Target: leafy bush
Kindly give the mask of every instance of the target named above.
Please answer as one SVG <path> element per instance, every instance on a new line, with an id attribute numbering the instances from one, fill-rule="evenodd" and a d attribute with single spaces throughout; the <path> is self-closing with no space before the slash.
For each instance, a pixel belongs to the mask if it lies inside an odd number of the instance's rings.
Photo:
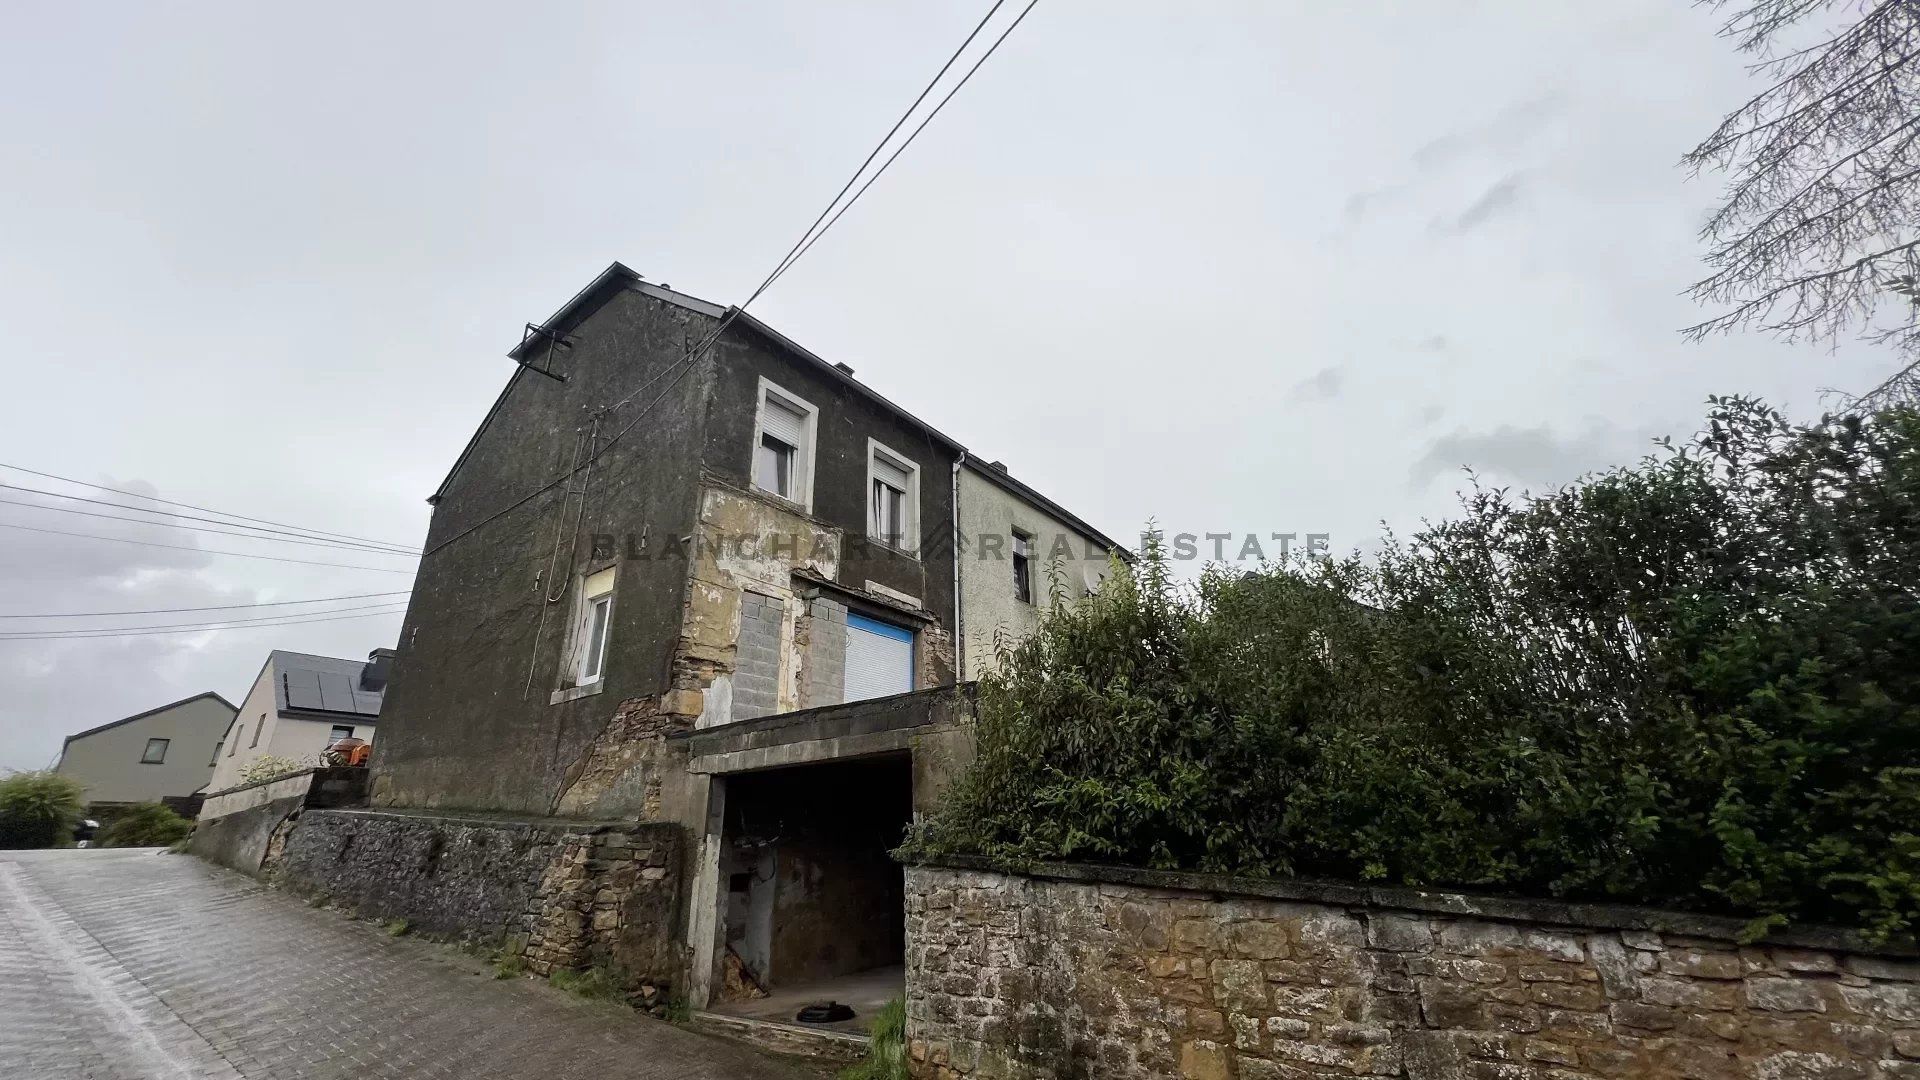
<path id="1" fill-rule="evenodd" d="M 1192 586 L 1176 585 L 1157 549 L 1083 603 L 1053 609 L 1034 636 L 1003 648 L 999 673 L 981 682 L 978 760 L 940 811 L 909 838 L 908 857 L 966 852 L 1015 859 L 1065 859 L 1256 875 L 1311 876 L 1638 903 L 1740 914 L 1762 925 L 1791 919 L 1856 925 L 1878 936 L 1913 930 L 1920 918 L 1920 415 L 1903 411 L 1800 428 L 1746 399 L 1718 399 L 1698 440 L 1538 497 L 1473 487 L 1458 518 L 1387 543 L 1374 559 L 1304 560 L 1243 575 L 1213 569 Z"/>
<path id="2" fill-rule="evenodd" d="M 20 849 L 62 847 L 72 843 L 74 827 L 79 821 L 83 805 L 84 788 L 74 780 L 48 771 L 17 772 L 0 779 L 0 849 Z"/>
<path id="3" fill-rule="evenodd" d="M 193 824 L 159 803 L 142 803 L 125 808 L 111 823 L 102 828 L 97 838 L 97 845 L 104 848 L 117 847 L 164 847 L 185 839 L 192 832 Z"/>
<path id="4" fill-rule="evenodd" d="M 278 755 L 262 755 L 242 767 L 239 773 L 240 784 L 252 784 L 299 772 L 314 767 L 312 762 Z"/>

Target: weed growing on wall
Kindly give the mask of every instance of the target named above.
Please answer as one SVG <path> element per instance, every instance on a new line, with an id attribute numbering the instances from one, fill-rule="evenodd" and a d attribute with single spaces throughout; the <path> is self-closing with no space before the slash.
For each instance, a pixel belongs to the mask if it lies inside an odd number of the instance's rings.
<path id="1" fill-rule="evenodd" d="M 1216 569 L 1191 586 L 1176 584 L 1155 547 L 1086 602 L 1054 606 L 1035 635 L 1003 646 L 1000 669 L 980 685 L 979 759 L 938 814 L 915 831 L 904 852 L 1086 861 L 1241 874 L 1321 877 L 1638 903 L 1742 914 L 1763 925 L 1790 919 L 1856 925 L 1880 936 L 1913 930 L 1920 911 L 1920 415 L 1903 411 L 1797 428 L 1757 402 L 1718 398 L 1698 439 L 1541 496 L 1473 486 L 1457 517 L 1387 541 L 1377 557 L 1305 560 L 1246 573 Z"/>

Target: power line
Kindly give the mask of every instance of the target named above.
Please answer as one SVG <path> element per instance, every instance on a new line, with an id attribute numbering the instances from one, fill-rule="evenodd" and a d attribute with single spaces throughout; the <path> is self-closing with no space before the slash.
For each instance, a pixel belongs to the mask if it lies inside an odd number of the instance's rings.
<path id="1" fill-rule="evenodd" d="M 86 637 L 101 638 L 143 636 L 161 636 L 190 633 L 203 633 L 237 629 L 267 628 L 285 626 L 362 619 L 404 613 L 404 608 L 398 607 L 383 611 L 375 611 L 359 614 L 309 618 L 272 623 L 261 621 L 220 625 L 208 625 L 195 629 L 128 630 L 83 634 L 57 634 L 0 636 L 0 641 L 25 641 L 74 640 Z"/>
<path id="2" fill-rule="evenodd" d="M 875 172 L 826 224 L 823 228 L 783 265 L 776 270 L 769 282 L 775 282 L 815 244 L 865 193 L 887 170 L 992 55 L 1039 1 L 1031 0 L 979 59 Z"/>
<path id="3" fill-rule="evenodd" d="M 286 563 L 343 568 L 412 575 L 416 571 L 286 558 L 248 553 L 224 551 L 84 533 L 39 528 L 9 523 L 0 522 L 0 528 L 46 534 L 84 538 L 205 554 L 230 556 Z"/>
<path id="4" fill-rule="evenodd" d="M 286 523 L 228 513 L 214 509 L 105 486 L 0 462 L 0 467 L 32 475 L 168 505 L 215 514 L 241 521 L 301 530 L 315 535 L 402 548 L 406 545 L 363 537 L 311 529 Z"/>
<path id="5" fill-rule="evenodd" d="M 120 522 L 218 535 L 241 537 L 261 541 L 340 550 L 363 551 L 405 558 L 417 558 L 417 555 L 368 546 L 363 544 L 321 540 L 304 540 L 239 531 L 130 518 L 67 507 L 52 506 L 28 501 L 0 498 L 0 505 L 10 505 Z"/>
<path id="6" fill-rule="evenodd" d="M 79 618 L 152 614 L 167 614 L 304 605 L 348 600 L 410 595 L 408 591 L 403 590 L 366 594 L 354 594 L 341 596 L 300 600 L 160 609 L 135 609 L 116 611 L 73 613 L 50 613 L 36 614 L 0 613 L 0 619 L 32 619 Z"/>
<path id="7" fill-rule="evenodd" d="M 4 483 L 0 483 L 0 488 L 58 499 L 80 502 L 162 517 L 220 525 L 238 525 L 238 522 L 217 518 L 210 518 L 142 507 L 132 506 L 110 501 L 41 490 L 36 488 Z M 396 548 L 373 542 L 325 540 L 327 544 L 408 555 L 418 555 L 418 549 Z M 250 531 L 231 535 L 275 534 L 317 541 L 322 534 L 251 526 L 239 526 Z M 16 505 L 40 505 L 31 503 L 19 503 Z"/>
<path id="8" fill-rule="evenodd" d="M 36 639 L 92 636 L 115 632 L 173 629 L 187 627 L 201 627 L 223 623 L 236 625 L 277 623 L 301 620 L 310 617 L 380 610 L 404 606 L 390 600 L 382 603 L 318 611 L 210 620 L 205 620 L 168 624 L 148 624 L 67 629 L 52 629 L 0 632 L 0 640 L 17 639 Z"/>
<path id="9" fill-rule="evenodd" d="M 431 556 L 571 480 L 583 468 L 588 468 L 632 430 L 653 406 L 663 399 L 722 333 L 826 232 L 853 203 L 834 213 L 835 207 L 876 158 L 1006 1 L 997 0 L 885 135 L 802 236 L 744 302 L 731 308 L 714 328 L 680 358 L 631 393 L 600 412 L 600 416 L 622 407 L 670 373 L 673 377 L 661 392 L 645 404 L 633 419 L 567 472 L 424 551 L 422 557 Z M 1026 8 L 930 114 L 881 168 L 882 173 L 928 123 L 1028 14 L 1039 0 L 1030 0 Z M 862 194 L 878 176 L 878 172 L 861 189 Z"/>

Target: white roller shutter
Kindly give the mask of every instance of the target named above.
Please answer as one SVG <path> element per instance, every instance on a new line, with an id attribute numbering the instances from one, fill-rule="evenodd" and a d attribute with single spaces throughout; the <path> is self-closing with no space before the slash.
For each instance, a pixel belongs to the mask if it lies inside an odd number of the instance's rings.
<path id="1" fill-rule="evenodd" d="M 761 427 L 763 432 L 798 450 L 805 446 L 804 433 L 805 415 L 770 394 L 764 400 L 761 418 Z"/>
<path id="2" fill-rule="evenodd" d="M 910 479 L 907 470 L 897 465 L 883 455 L 875 454 L 873 462 L 873 474 L 876 479 L 904 493 L 909 490 Z"/>
<path id="3" fill-rule="evenodd" d="M 913 640 L 911 631 L 890 624 L 850 614 L 848 618 L 845 663 L 845 700 L 854 701 L 907 692 L 913 690 Z"/>

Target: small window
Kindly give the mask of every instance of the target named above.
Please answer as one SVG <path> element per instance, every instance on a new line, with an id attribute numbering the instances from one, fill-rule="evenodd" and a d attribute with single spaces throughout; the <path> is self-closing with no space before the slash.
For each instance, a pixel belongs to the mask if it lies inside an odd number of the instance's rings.
<path id="1" fill-rule="evenodd" d="M 212 754 L 212 758 L 209 763 L 209 767 L 216 765 L 221 749 L 225 744 L 225 740 L 223 735 L 222 741 L 217 742 Z"/>
<path id="2" fill-rule="evenodd" d="M 1033 592 L 1031 570 L 1032 538 L 1017 531 L 1012 534 L 1012 566 L 1016 599 L 1029 604 L 1033 603 Z"/>
<path id="3" fill-rule="evenodd" d="M 801 399 L 784 391 L 763 379 L 758 402 L 751 474 L 753 487 L 810 508 L 812 491 L 811 468 L 816 410 Z"/>
<path id="4" fill-rule="evenodd" d="M 232 740 L 228 747 L 227 753 L 230 758 L 236 754 L 240 741 L 240 737 L 244 731 L 244 724 L 236 718 L 232 728 Z"/>
<path id="5" fill-rule="evenodd" d="M 147 743 L 141 759 L 142 763 L 156 764 L 163 763 L 171 740 L 164 738 L 150 738 Z"/>
<path id="6" fill-rule="evenodd" d="M 345 739 L 350 739 L 354 737 L 355 727 L 348 725 L 333 725 L 329 737 L 329 745 Z"/>
<path id="7" fill-rule="evenodd" d="M 265 714 L 263 713 L 257 722 L 253 736 L 249 746 L 252 748 L 257 747 L 264 726 Z"/>
<path id="8" fill-rule="evenodd" d="M 589 600 L 589 628 L 579 681 L 585 683 L 598 680 L 602 677 L 612 598 L 609 594 Z"/>
<path id="9" fill-rule="evenodd" d="M 580 584 L 579 603 L 573 636 L 573 658 L 571 672 L 575 685 L 583 686 L 597 682 L 603 678 L 611 628 L 611 616 L 616 569 L 611 568 L 583 577 Z"/>
<path id="10" fill-rule="evenodd" d="M 868 478 L 869 500 L 868 537 L 897 550 L 910 553 L 917 548 L 918 466 L 908 459 L 870 438 Z"/>

